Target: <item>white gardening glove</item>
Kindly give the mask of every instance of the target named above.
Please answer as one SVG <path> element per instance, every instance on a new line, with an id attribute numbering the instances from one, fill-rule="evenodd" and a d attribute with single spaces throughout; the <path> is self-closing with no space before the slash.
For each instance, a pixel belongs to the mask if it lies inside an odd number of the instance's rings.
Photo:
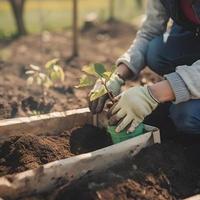
<path id="1" fill-rule="evenodd" d="M 110 120 L 109 119 L 110 124 L 115 125 L 120 121 L 116 129 L 116 132 L 119 132 L 123 130 L 129 125 L 130 125 L 127 132 L 133 132 L 138 125 L 143 121 L 145 117 L 152 113 L 153 110 L 158 106 L 158 102 L 152 96 L 147 86 L 141 87 L 143 86 L 136 86 L 138 87 L 133 87 L 122 93 L 119 97 L 119 99 L 117 103 L 113 106 L 109 112 Z"/>
<path id="2" fill-rule="evenodd" d="M 124 86 L 125 81 L 118 76 L 118 75 L 114 73 L 111 77 L 109 81 L 108 81 L 106 85 L 107 85 L 108 90 L 111 92 L 114 97 L 120 94 L 121 88 L 123 84 Z M 93 101 L 89 101 L 89 107 L 92 113 L 94 114 L 99 113 L 103 110 L 105 103 L 108 98 L 108 94 L 106 94 Z M 94 87 L 91 91 L 89 96 L 91 96 L 95 90 L 99 90 L 102 87 L 104 87 L 101 82 L 102 81 L 98 80 L 97 81 Z"/>

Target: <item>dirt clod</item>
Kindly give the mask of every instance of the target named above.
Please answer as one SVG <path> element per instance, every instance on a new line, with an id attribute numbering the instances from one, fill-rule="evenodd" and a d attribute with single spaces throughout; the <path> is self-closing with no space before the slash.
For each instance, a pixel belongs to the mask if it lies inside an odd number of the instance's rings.
<path id="1" fill-rule="evenodd" d="M 96 149 L 100 149 L 104 147 L 112 145 L 111 137 L 110 137 L 106 131 L 98 128 L 90 128 L 92 127 L 88 125 L 83 128 L 85 129 L 81 128 L 77 129 L 72 132 L 69 142 L 70 142 L 70 150 L 72 153 L 77 155 L 77 154 L 90 152 L 96 150 Z"/>
<path id="2" fill-rule="evenodd" d="M 0 120 L 3 119 L 5 119 L 15 117 L 16 114 L 18 110 L 17 106 L 18 108 L 18 106 L 16 102 L 9 102 L 9 103 L 3 100 L 0 100 Z"/>
<path id="3" fill-rule="evenodd" d="M 39 101 L 34 98 L 35 97 L 29 96 L 29 97 L 22 100 L 22 108 L 24 112 L 30 112 L 28 113 L 36 111 L 42 113 L 49 113 L 52 109 L 55 103 L 55 102 L 50 101 L 46 102 L 43 101 L 45 100 L 39 100 Z"/>

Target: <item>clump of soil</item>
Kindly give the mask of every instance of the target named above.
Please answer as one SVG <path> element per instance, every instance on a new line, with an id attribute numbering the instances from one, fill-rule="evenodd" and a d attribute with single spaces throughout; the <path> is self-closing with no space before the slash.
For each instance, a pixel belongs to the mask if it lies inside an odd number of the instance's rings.
<path id="1" fill-rule="evenodd" d="M 0 120 L 3 119 L 11 118 L 15 116 L 18 110 L 17 106 L 18 108 L 18 106 L 16 102 L 12 102 L 8 103 L 7 101 L 1 99 L 0 102 Z"/>
<path id="2" fill-rule="evenodd" d="M 17 172 L 21 172 L 30 169 L 36 168 L 43 164 L 57 160 L 66 158 L 70 157 L 74 155 L 85 153 L 99 149 L 108 146 L 112 144 L 111 140 L 108 134 L 104 131 L 100 129 L 90 125 L 85 125 L 84 127 L 65 132 L 58 136 L 47 136 L 25 135 L 15 136 L 11 137 L 6 141 L 0 144 L 0 176 L 7 174 L 11 174 Z"/>
<path id="3" fill-rule="evenodd" d="M 112 145 L 112 141 L 110 136 L 104 129 L 94 128 L 96 127 L 91 128 L 91 126 L 85 126 L 84 128 L 80 128 L 73 131 L 69 140 L 70 144 L 70 150 L 72 153 L 77 155 L 78 154 L 90 152 L 99 149 Z"/>
<path id="4" fill-rule="evenodd" d="M 21 104 L 22 104 L 21 106 L 23 111 L 29 113 L 36 111 L 36 112 L 45 113 L 49 113 L 52 109 L 55 103 L 56 102 L 50 101 L 46 102 L 47 100 L 43 101 L 45 100 L 39 100 L 39 101 L 34 98 L 35 97 L 30 96 L 27 98 L 23 99 Z"/>
<path id="5" fill-rule="evenodd" d="M 120 199 L 126 200 L 130 199 L 145 200 L 166 200 L 181 199 L 195 194 L 200 192 L 199 181 L 200 174 L 199 165 L 191 161 L 190 157 L 197 151 L 192 148 L 183 148 L 183 146 L 168 142 L 167 144 L 158 145 L 158 144 L 143 150 L 134 158 L 126 161 L 106 171 L 99 174 L 87 176 L 78 181 L 73 182 L 71 185 L 64 187 L 57 191 L 56 200 L 70 200 L 75 199 L 77 200 L 82 199 L 95 200 L 99 199 L 104 200 L 108 200 Z"/>

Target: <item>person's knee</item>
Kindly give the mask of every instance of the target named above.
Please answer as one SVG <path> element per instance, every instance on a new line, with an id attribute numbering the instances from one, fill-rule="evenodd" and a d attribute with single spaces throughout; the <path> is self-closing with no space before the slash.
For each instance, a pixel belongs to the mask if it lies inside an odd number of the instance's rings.
<path id="1" fill-rule="evenodd" d="M 147 65 L 151 70 L 161 75 L 163 75 L 163 69 L 167 68 L 166 64 L 164 63 L 165 53 L 163 49 L 164 49 L 163 40 L 161 36 L 159 37 L 157 37 L 150 42 L 148 47 L 146 59 Z"/>
<path id="2" fill-rule="evenodd" d="M 185 133 L 194 134 L 200 134 L 200 113 L 198 109 L 194 109 L 192 105 L 192 107 L 188 104 L 187 106 L 187 103 L 183 103 L 179 105 L 175 105 L 171 106 L 170 111 L 170 116 L 176 127 L 178 131 Z"/>
<path id="3" fill-rule="evenodd" d="M 160 51 L 161 53 L 162 49 L 161 37 L 157 37 L 150 42 L 148 47 L 146 59 L 147 65 L 150 69 L 158 73 L 159 71 L 160 66 L 161 64 L 160 59 L 161 61 Z"/>

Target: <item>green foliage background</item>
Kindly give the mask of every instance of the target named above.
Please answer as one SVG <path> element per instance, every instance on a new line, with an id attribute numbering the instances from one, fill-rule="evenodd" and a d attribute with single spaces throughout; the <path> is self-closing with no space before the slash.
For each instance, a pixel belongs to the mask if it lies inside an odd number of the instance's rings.
<path id="1" fill-rule="evenodd" d="M 72 0 L 27 0 L 25 8 L 25 21 L 27 29 L 31 33 L 37 33 L 43 30 L 56 31 L 60 31 L 71 27 L 72 4 Z M 108 18 L 108 8 L 109 0 L 79 0 L 79 25 L 82 26 L 83 22 L 86 15 L 91 12 L 96 12 L 99 16 L 102 21 Z M 0 0 L 0 37 L 9 36 L 15 33 L 16 29 L 10 6 L 7 0 Z M 138 8 L 135 0 L 116 0 L 115 9 L 115 14 L 117 18 L 128 22 L 132 22 L 133 18 L 139 15 L 142 11 Z"/>

